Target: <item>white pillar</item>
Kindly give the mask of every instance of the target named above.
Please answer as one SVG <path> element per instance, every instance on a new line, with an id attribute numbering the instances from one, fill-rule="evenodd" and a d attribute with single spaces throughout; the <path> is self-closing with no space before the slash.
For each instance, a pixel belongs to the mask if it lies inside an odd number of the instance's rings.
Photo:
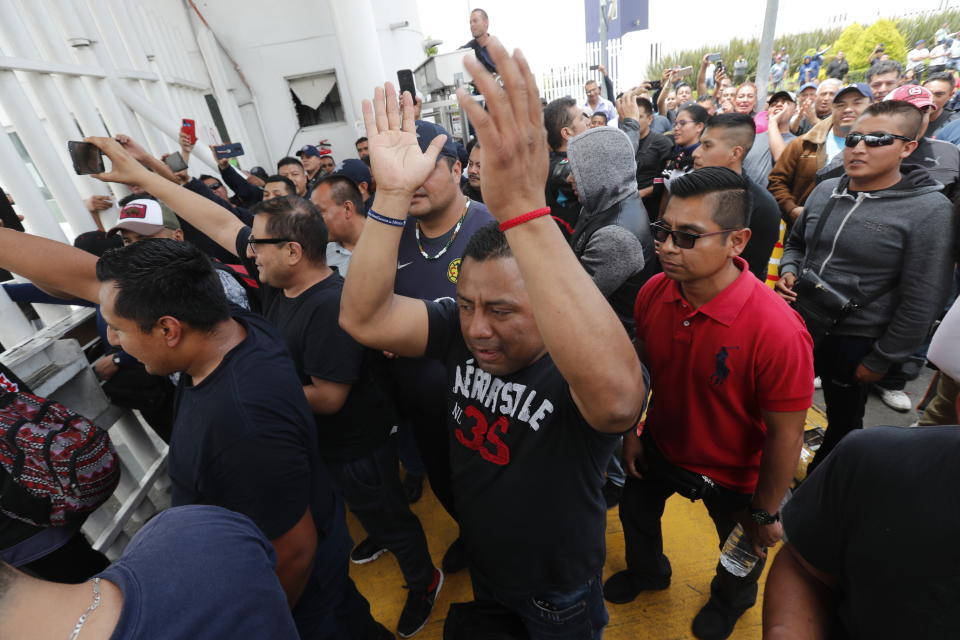
<path id="1" fill-rule="evenodd" d="M 5 290 L 0 286 L 0 342 L 6 350 L 31 337 L 36 331 L 21 311 L 18 305 L 11 300 Z"/>
<path id="2" fill-rule="evenodd" d="M 361 101 L 365 98 L 371 98 L 375 87 L 384 83 L 387 79 L 383 66 L 383 61 L 376 25 L 375 17 L 370 0 L 354 0 L 341 2 L 334 1 L 329 3 L 331 9 L 345 82 L 340 84 L 341 89 L 346 88 L 344 104 L 349 106 L 347 121 L 354 121 L 359 119 Z"/>
<path id="3" fill-rule="evenodd" d="M 74 121 L 70 112 L 64 105 L 65 101 L 54 82 L 52 74 L 43 73 L 27 73 L 24 77 L 36 96 L 51 128 L 53 142 L 63 165 L 69 166 L 69 157 L 65 149 L 67 140 L 81 140 L 82 136 Z M 0 30 L 9 44 L 13 55 L 29 59 L 42 59 L 41 53 L 29 34 L 16 6 L 7 2 L 0 2 Z M 61 202 L 60 206 L 77 233 L 93 229 L 95 226 L 82 202 Z M 99 181 L 66 173 L 72 176 L 74 185 L 84 198 L 97 194 L 107 194 L 108 190 Z M 76 221 L 82 222 L 82 227 L 76 227 Z"/>
<path id="4" fill-rule="evenodd" d="M 13 126 L 73 230 L 79 233 L 96 228 L 92 218 L 83 206 L 81 195 L 74 185 L 67 172 L 72 171 L 72 167 L 67 167 L 53 147 L 45 132 L 43 124 L 26 95 L 14 72 L 9 70 L 0 70 L 0 100 Z"/>
<path id="5" fill-rule="evenodd" d="M 261 164 L 253 151 L 252 140 L 243 122 L 239 108 L 230 89 L 227 74 L 223 67 L 221 50 L 211 32 L 204 24 L 198 24 L 196 28 L 196 37 L 214 92 L 219 108 L 232 142 L 238 141 L 244 144 L 245 156 L 243 161 L 251 167 Z"/>
<path id="6" fill-rule="evenodd" d="M 8 192 L 12 192 L 16 200 L 18 210 L 24 217 L 24 226 L 28 232 L 66 243 L 67 239 L 53 213 L 49 208 L 42 192 L 36 184 L 34 177 L 27 169 L 21 157 L 5 130 L 0 129 L 0 180 Z"/>
<path id="7" fill-rule="evenodd" d="M 129 107 L 147 122 L 157 129 L 175 140 L 179 138 L 180 121 L 162 112 L 149 103 L 146 99 L 121 84 L 119 80 L 113 79 L 111 83 L 117 96 Z M 217 164 L 213 154 L 208 147 L 199 144 L 194 148 L 193 156 L 208 166 L 211 170 L 216 171 Z"/>

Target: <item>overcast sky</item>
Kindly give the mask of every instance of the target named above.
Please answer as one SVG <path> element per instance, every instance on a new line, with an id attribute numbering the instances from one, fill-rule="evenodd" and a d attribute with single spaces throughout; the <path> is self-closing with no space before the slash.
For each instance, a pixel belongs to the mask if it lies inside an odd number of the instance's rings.
<path id="1" fill-rule="evenodd" d="M 476 6 L 485 9 L 490 16 L 490 33 L 500 38 L 508 48 L 521 47 L 537 73 L 545 72 L 549 67 L 580 62 L 584 59 L 584 0 L 418 0 L 422 31 L 427 36 L 443 40 L 440 51 L 445 52 L 458 48 L 470 39 L 469 11 Z M 623 38 L 621 82 L 638 81 L 650 59 L 651 44 L 659 44 L 664 53 L 702 44 L 726 42 L 735 37 L 745 38 L 760 37 L 767 0 L 688 0 L 681 2 L 666 0 L 650 0 L 650 30 L 628 34 Z M 834 25 L 845 25 L 855 21 L 870 22 L 879 17 L 890 17 L 960 7 L 960 0 L 857 0 L 842 2 L 835 0 L 802 0 L 798 2 L 780 2 L 776 35 L 801 32 Z"/>

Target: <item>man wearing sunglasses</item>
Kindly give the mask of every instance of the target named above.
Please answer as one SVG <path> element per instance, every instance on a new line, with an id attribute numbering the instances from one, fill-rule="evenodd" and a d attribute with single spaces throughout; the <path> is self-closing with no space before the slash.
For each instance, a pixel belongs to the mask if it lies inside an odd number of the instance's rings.
<path id="1" fill-rule="evenodd" d="M 613 603 L 627 603 L 644 591 L 669 587 L 672 571 L 663 549 L 661 519 L 666 501 L 675 491 L 693 500 L 702 497 L 722 543 L 739 522 L 760 557 L 783 536 L 778 511 L 793 476 L 801 446 L 804 418 L 813 396 L 812 342 L 799 316 L 748 270 L 740 255 L 750 239 L 750 191 L 743 176 L 725 167 L 704 167 L 675 180 L 664 216 L 652 226 L 663 273 L 653 277 L 641 290 L 635 304 L 636 342 L 651 375 L 652 399 L 644 426 L 624 436 L 624 460 L 629 474 L 619 508 L 624 531 L 627 569 L 614 574 L 605 584 L 604 596 Z M 704 640 L 728 638 L 740 616 L 755 603 L 762 559 L 748 575 L 738 578 L 718 564 L 709 599 L 693 620 L 693 635 Z"/>
<path id="2" fill-rule="evenodd" d="M 870 105 L 855 124 L 845 142 L 844 161 L 846 177 L 824 181 L 812 192 L 805 212 L 788 238 L 776 290 L 790 303 L 800 298 L 795 286 L 805 265 L 843 299 L 860 302 L 860 308 L 839 318 L 815 348 L 815 368 L 822 381 L 829 429 L 810 469 L 817 467 L 846 433 L 862 427 L 868 385 L 877 382 L 917 351 L 944 304 L 952 285 L 954 235 L 952 205 L 940 191 L 942 187 L 922 168 L 901 171 L 901 163 L 914 151 L 924 118 L 920 110 L 905 101 L 893 100 Z"/>
<path id="3" fill-rule="evenodd" d="M 805 202 L 816 185 L 817 172 L 842 150 L 844 137 L 848 134 L 854 122 L 873 100 L 871 90 L 866 84 L 858 83 L 843 88 L 833 97 L 833 115 L 815 125 L 813 129 L 789 143 L 774 166 L 769 176 L 768 189 L 777 201 L 786 225 L 793 225 L 802 213 Z"/>

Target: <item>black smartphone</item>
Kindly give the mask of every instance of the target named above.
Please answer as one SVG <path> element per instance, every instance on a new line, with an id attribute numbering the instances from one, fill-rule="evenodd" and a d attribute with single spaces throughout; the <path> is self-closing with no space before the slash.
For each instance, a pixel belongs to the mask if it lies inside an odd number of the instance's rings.
<path id="1" fill-rule="evenodd" d="M 397 74 L 400 94 L 401 97 L 404 92 L 409 92 L 412 100 L 416 101 L 416 92 L 413 74 L 412 70 L 408 69 L 398 70 Z"/>
<path id="2" fill-rule="evenodd" d="M 648 82 L 651 91 L 659 91 L 662 87 L 662 80 L 653 80 Z"/>
<path id="3" fill-rule="evenodd" d="M 164 160 L 165 163 L 174 173 L 186 170 L 188 169 L 188 165 L 183 159 L 181 153 L 178 151 L 167 156 Z"/>
<path id="4" fill-rule="evenodd" d="M 722 61 L 718 61 L 715 66 L 715 71 L 718 72 L 723 71 L 724 67 Z"/>
<path id="5" fill-rule="evenodd" d="M 599 65 L 590 65 L 588 69 L 592 71 L 599 70 Z"/>
<path id="6" fill-rule="evenodd" d="M 106 172 L 105 171 L 102 152 L 94 144 L 78 141 L 68 141 L 68 149 L 75 171 L 79 175 L 86 175 Z"/>
<path id="7" fill-rule="evenodd" d="M 230 158 L 244 155 L 244 151 L 241 143 L 232 143 L 214 147 L 215 155 L 218 160 Z"/>

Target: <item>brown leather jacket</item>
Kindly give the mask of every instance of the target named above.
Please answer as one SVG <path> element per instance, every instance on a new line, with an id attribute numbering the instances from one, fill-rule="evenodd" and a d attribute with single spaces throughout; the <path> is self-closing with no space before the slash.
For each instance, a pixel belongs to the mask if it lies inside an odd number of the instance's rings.
<path id="1" fill-rule="evenodd" d="M 793 224 L 789 214 L 795 208 L 803 205 L 816 184 L 816 173 L 826 162 L 826 138 L 832 127 L 832 115 L 816 125 L 807 133 L 789 142 L 769 174 L 768 189 L 776 200 L 781 210 L 782 217 L 788 225 Z"/>

